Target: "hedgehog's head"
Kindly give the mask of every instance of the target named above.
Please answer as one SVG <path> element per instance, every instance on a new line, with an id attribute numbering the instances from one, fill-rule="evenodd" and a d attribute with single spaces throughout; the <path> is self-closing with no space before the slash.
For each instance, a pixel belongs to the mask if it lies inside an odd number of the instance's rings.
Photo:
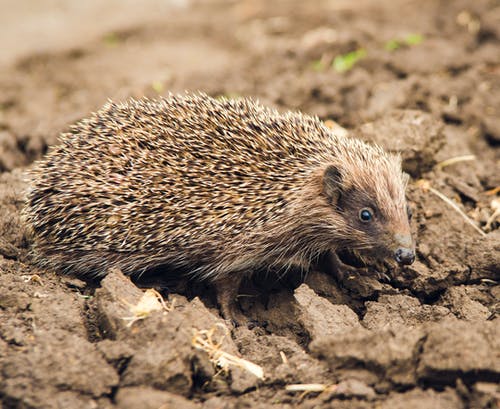
<path id="1" fill-rule="evenodd" d="M 411 210 L 406 201 L 405 194 L 408 176 L 401 171 L 401 158 L 388 155 L 377 149 L 368 151 L 364 149 L 359 153 L 354 155 L 341 163 L 327 165 L 323 172 L 322 184 L 323 194 L 327 201 L 328 208 L 340 222 L 343 237 L 347 237 L 343 245 L 346 249 L 351 250 L 381 259 L 392 258 L 402 265 L 412 264 L 415 259 L 415 248 L 410 229 Z"/>

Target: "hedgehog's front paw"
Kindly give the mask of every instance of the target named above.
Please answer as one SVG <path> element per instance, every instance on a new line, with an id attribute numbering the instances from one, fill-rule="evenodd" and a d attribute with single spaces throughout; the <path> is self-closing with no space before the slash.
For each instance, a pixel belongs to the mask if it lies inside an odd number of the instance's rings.
<path id="1" fill-rule="evenodd" d="M 223 318 L 231 323 L 235 327 L 247 325 L 250 325 L 249 319 L 243 314 L 237 302 L 237 297 L 239 286 L 241 280 L 233 279 L 230 277 L 222 280 L 218 280 L 215 284 L 217 295 L 217 299 Z"/>
<path id="2" fill-rule="evenodd" d="M 237 304 L 235 302 L 234 305 L 225 305 L 221 304 L 220 306 L 222 315 L 225 320 L 231 323 L 233 327 L 247 326 L 250 327 L 252 326 L 252 321 L 247 318 L 240 310 Z"/>
<path id="3" fill-rule="evenodd" d="M 336 253 L 332 251 L 329 254 L 327 262 L 327 267 L 330 272 L 332 272 L 339 282 L 343 281 L 352 275 L 361 275 L 368 274 L 369 270 L 367 267 L 360 267 L 351 265 L 344 263 Z"/>

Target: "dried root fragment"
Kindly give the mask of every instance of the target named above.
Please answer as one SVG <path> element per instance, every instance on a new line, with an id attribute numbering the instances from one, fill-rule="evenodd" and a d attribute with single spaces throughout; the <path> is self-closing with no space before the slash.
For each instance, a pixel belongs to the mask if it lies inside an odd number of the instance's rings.
<path id="1" fill-rule="evenodd" d="M 230 366 L 238 367 L 251 373 L 260 379 L 264 379 L 264 373 L 262 367 L 251 362 L 226 352 L 221 349 L 225 338 L 229 333 L 229 330 L 222 324 L 218 324 L 208 330 L 200 330 L 194 329 L 193 333 L 192 344 L 195 348 L 204 351 L 208 354 L 210 361 L 218 368 L 226 373 L 229 371 Z M 222 329 L 223 334 L 219 336 L 216 335 L 217 330 L 221 331 Z"/>
<path id="2" fill-rule="evenodd" d="M 132 315 L 128 317 L 124 317 L 123 319 L 129 321 L 127 327 L 131 326 L 137 321 L 144 319 L 148 316 L 153 312 L 162 310 L 166 312 L 171 311 L 174 307 L 174 302 L 167 304 L 163 299 L 161 295 L 157 290 L 153 289 L 149 289 L 144 292 L 144 294 L 136 305 L 133 305 L 125 301 L 129 305 L 130 311 Z"/>
<path id="3" fill-rule="evenodd" d="M 337 388 L 338 384 L 325 384 L 314 383 L 310 384 L 294 384 L 286 385 L 285 390 L 292 392 L 302 392 L 299 398 L 301 400 L 310 393 L 316 393 L 333 392 Z"/>
<path id="4" fill-rule="evenodd" d="M 327 389 L 332 390 L 333 388 L 334 390 L 337 385 L 333 385 L 319 384 L 313 383 L 315 384 L 293 384 L 287 385 L 285 389 L 288 391 L 293 392 L 323 392 L 327 390 Z"/>

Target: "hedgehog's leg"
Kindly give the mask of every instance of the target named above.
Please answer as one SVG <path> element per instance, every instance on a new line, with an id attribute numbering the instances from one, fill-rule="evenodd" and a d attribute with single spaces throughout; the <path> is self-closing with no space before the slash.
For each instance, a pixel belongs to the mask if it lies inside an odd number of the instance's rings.
<path id="1" fill-rule="evenodd" d="M 241 311 L 237 302 L 237 297 L 240 285 L 243 278 L 241 274 L 233 274 L 233 275 L 217 280 L 214 284 L 217 294 L 217 300 L 221 309 L 222 314 L 225 319 L 230 320 L 235 324 L 235 326 L 241 325 L 248 321 Z"/>

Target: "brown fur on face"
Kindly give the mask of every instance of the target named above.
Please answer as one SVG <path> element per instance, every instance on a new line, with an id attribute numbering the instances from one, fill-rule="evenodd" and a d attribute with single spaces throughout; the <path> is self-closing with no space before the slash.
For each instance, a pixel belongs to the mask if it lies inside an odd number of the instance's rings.
<path id="1" fill-rule="evenodd" d="M 323 181 L 325 194 L 332 202 L 333 211 L 342 218 L 350 231 L 350 241 L 341 247 L 378 254 L 379 258 L 392 256 L 397 249 L 401 247 L 413 248 L 405 192 L 408 176 L 401 172 L 400 158 L 387 155 L 376 155 L 369 160 L 363 161 L 349 161 L 336 165 L 330 165 L 326 170 L 326 174 L 331 173 L 333 168 L 337 171 L 336 179 L 327 178 Z M 369 222 L 363 222 L 360 218 L 360 212 L 364 209 L 368 209 L 373 215 L 373 219 Z M 335 189 L 331 185 L 338 186 L 332 197 L 330 192 Z"/>

